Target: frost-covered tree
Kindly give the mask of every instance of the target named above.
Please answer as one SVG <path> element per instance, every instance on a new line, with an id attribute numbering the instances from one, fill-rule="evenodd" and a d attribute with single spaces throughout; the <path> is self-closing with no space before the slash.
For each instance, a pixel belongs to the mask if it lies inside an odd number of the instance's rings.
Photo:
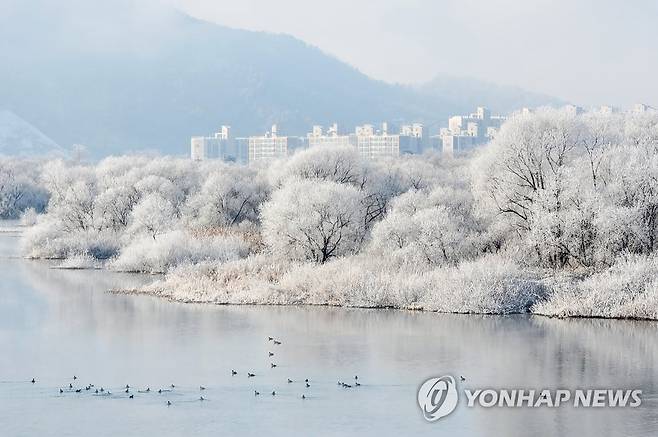
<path id="1" fill-rule="evenodd" d="M 419 265 L 426 264 L 432 266 L 457 263 L 473 257 L 480 253 L 491 249 L 483 233 L 483 226 L 473 213 L 473 200 L 470 193 L 448 187 L 436 187 L 433 191 L 413 190 L 401 195 L 392 202 L 392 208 L 385 218 L 374 226 L 371 247 L 381 255 L 390 256 L 401 264 Z"/>
<path id="2" fill-rule="evenodd" d="M 146 234 L 156 239 L 157 235 L 161 234 L 171 229 L 175 223 L 175 209 L 171 202 L 158 193 L 150 193 L 143 197 L 137 204 L 132 211 L 130 229 L 131 233 L 140 234 Z"/>
<path id="3" fill-rule="evenodd" d="M 564 177 L 563 170 L 573 159 L 578 145 L 582 140 L 583 128 L 576 115 L 564 110 L 550 110 L 546 109 L 534 114 L 518 114 L 504 124 L 495 139 L 474 162 L 474 174 L 476 178 L 476 185 L 482 200 L 491 200 L 490 205 L 504 214 L 516 219 L 519 226 L 527 228 L 533 202 L 546 190 L 552 190 L 558 181 Z M 557 196 L 559 204 L 560 190 L 555 190 L 553 195 Z"/>
<path id="4" fill-rule="evenodd" d="M 278 185 L 288 179 L 309 179 L 331 181 L 338 183 L 348 184 L 358 187 L 363 186 L 368 168 L 367 164 L 359 155 L 357 150 L 351 146 L 327 147 L 320 146 L 298 152 L 289 159 L 274 167 L 271 171 L 271 177 L 274 185 Z"/>
<path id="5" fill-rule="evenodd" d="M 95 202 L 96 214 L 98 218 L 98 227 L 120 231 L 129 225 L 132 210 L 139 200 L 141 196 L 135 187 L 118 185 L 119 186 L 109 188 L 98 195 Z"/>
<path id="6" fill-rule="evenodd" d="M 610 265 L 620 253 L 648 253 L 656 250 L 658 221 L 658 114 L 609 114 L 593 113 L 578 115 L 565 111 L 545 109 L 533 114 L 517 115 L 506 123 L 497 137 L 473 162 L 475 194 L 484 210 L 497 211 L 496 219 L 514 229 L 530 255 L 534 254 L 540 264 L 552 267 L 592 267 L 598 264 Z"/>
<path id="7" fill-rule="evenodd" d="M 332 258 L 356 252 L 359 248 L 359 232 L 362 221 L 360 208 L 361 192 L 352 186 L 329 181 L 293 180 L 274 192 L 271 199 L 264 204 L 261 215 L 263 239 L 268 248 L 276 255 L 291 259 L 311 260 L 322 264 Z"/>
<path id="8" fill-rule="evenodd" d="M 41 163 L 35 160 L 30 160 L 10 158 L 0 158 L 0 218 L 7 219 L 14 219 L 20 216 L 22 212 L 29 208 L 39 212 L 43 211 L 48 200 L 48 193 L 39 182 L 39 177 L 41 169 Z"/>
<path id="9" fill-rule="evenodd" d="M 184 202 L 185 194 L 182 188 L 174 184 L 170 179 L 154 174 L 148 174 L 134 184 L 134 189 L 138 192 L 140 197 L 143 197 L 152 194 L 156 194 L 165 199 L 176 209 Z"/>
<path id="10" fill-rule="evenodd" d="M 260 204 L 268 197 L 269 187 L 262 176 L 254 169 L 248 167 L 226 165 L 208 175 L 201 188 L 200 192 L 190 197 L 183 213 L 185 222 L 193 228 L 207 230 L 228 228 L 243 223 L 254 223 L 258 221 Z"/>

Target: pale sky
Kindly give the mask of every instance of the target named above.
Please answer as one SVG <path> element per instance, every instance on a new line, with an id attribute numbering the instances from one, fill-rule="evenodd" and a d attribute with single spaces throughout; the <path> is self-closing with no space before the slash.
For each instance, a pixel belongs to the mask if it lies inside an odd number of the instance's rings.
<path id="1" fill-rule="evenodd" d="M 325 51 L 354 66 L 371 77 L 391 82 L 416 83 L 428 80 L 438 73 L 479 78 L 496 83 L 513 85 L 559 97 L 585 106 L 604 104 L 627 105 L 638 101 L 658 107 L 658 0 L 338 0 L 324 1 L 302 0 L 168 0 L 190 15 L 232 27 L 290 34 Z"/>

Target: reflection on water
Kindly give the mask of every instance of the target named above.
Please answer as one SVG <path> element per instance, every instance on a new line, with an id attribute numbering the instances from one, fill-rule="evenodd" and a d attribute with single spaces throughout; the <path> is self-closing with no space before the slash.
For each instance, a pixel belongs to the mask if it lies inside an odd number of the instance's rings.
<path id="1" fill-rule="evenodd" d="M 143 296 L 127 296 L 105 293 L 110 288 L 149 281 L 148 277 L 97 271 L 50 270 L 48 262 L 0 258 L 0 435 L 179 435 L 202 434 L 334 435 L 357 434 L 388 435 L 611 435 L 655 435 L 658 428 L 657 376 L 658 352 L 655 323 L 600 320 L 559 320 L 532 317 L 458 316 L 397 311 L 294 307 L 252 307 L 181 305 Z M 464 387 L 573 388 L 642 388 L 644 405 L 633 409 L 468 409 L 462 406 L 438 423 L 425 423 L 416 404 L 416 389 L 427 377 L 453 373 L 467 376 Z M 114 395 L 99 398 L 88 392 L 58 394 L 70 382 L 79 387 L 89 383 L 110 388 Z M 12 253 L 18 240 L 4 233 L 0 237 L 0 253 Z M 138 388 L 151 387 L 152 393 L 136 393 L 132 400 L 120 389 L 127 384 Z M 336 386 L 337 379 L 351 381 L 356 373 L 363 385 L 349 390 Z M 174 391 L 157 395 L 156 389 L 175 384 Z M 266 340 L 269 335 L 281 338 L 284 344 L 276 346 Z M 309 377 L 311 387 L 307 389 L 301 381 Z M 229 374 L 233 367 L 240 372 L 236 377 Z M 247 370 L 258 375 L 247 379 Z M 37 384 L 26 382 L 36 376 Z M 200 403 L 200 393 L 208 400 Z"/>

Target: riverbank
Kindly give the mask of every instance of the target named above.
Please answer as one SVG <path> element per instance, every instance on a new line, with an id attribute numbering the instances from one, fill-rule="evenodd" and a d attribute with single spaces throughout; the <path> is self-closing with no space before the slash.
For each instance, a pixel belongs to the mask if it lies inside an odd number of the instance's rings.
<path id="1" fill-rule="evenodd" d="M 120 293 L 149 295 L 177 302 L 222 305 L 312 305 L 363 308 L 385 308 L 459 314 L 530 314 L 561 318 L 576 317 L 649 320 L 658 320 L 658 260 L 653 256 L 623 256 L 611 267 L 597 271 L 582 270 L 578 272 L 533 269 L 522 265 L 517 256 L 493 254 L 454 265 L 433 267 L 377 258 L 368 253 L 334 259 L 323 264 L 285 260 L 260 252 L 247 255 L 248 249 L 242 249 L 234 236 L 194 239 L 179 231 L 160 239 L 137 245 L 141 249 L 125 251 L 121 257 L 102 261 L 88 255 L 77 255 L 64 258 L 54 268 L 69 269 L 106 269 L 118 271 L 159 273 L 151 283 L 134 288 L 112 290 Z M 25 228 L 14 222 L 2 229 L 17 235 Z"/>
<path id="2" fill-rule="evenodd" d="M 222 264 L 210 263 L 182 266 L 150 284 L 139 288 L 115 291 L 131 294 L 146 294 L 178 302 L 211 304 L 315 305 L 367 308 L 387 308 L 461 314 L 532 314 L 559 318 L 580 317 L 651 320 L 658 320 L 658 285 L 651 277 L 658 277 L 658 264 L 655 259 L 639 258 L 627 259 L 604 271 L 583 276 L 550 274 L 521 268 L 513 261 L 497 256 L 491 256 L 453 266 L 427 270 L 410 270 L 389 266 L 385 268 L 365 257 L 338 259 L 322 265 L 306 263 L 278 263 L 264 254 Z"/>

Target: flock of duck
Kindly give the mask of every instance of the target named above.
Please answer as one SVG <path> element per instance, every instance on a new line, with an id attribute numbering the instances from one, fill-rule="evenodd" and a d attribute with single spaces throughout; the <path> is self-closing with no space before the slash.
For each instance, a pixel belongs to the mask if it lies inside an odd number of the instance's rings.
<path id="1" fill-rule="evenodd" d="M 73 381 L 68 384 L 68 387 L 63 388 L 59 388 L 59 394 L 70 393 L 78 393 L 89 392 L 97 396 L 111 396 L 113 392 L 103 387 L 96 387 L 93 383 L 82 387 L 78 386 L 74 386 L 73 382 L 79 379 L 74 374 Z M 143 389 L 139 389 L 135 392 L 144 394 L 151 393 L 156 393 L 161 394 L 171 392 L 177 387 L 173 383 L 169 387 L 151 391 L 150 386 Z M 358 380 L 358 376 L 354 375 L 354 383 L 349 384 L 339 380 L 337 385 L 344 388 L 350 388 L 362 386 Z M 134 399 L 133 387 L 126 383 L 125 387 L 119 389 L 126 394 L 128 399 Z M 282 345 L 282 342 L 270 336 L 267 341 L 276 346 Z M 249 379 L 257 376 L 255 373 L 250 371 L 245 373 Z M 305 388 L 309 389 L 311 386 L 308 378 L 304 379 Z M 231 369 L 231 376 L 236 376 L 240 374 L 236 369 Z M 278 365 L 270 361 L 270 368 L 275 369 Z M 201 394 L 197 400 L 202 401 L 208 400 Z M 258 397 L 262 393 L 254 389 L 254 395 Z M 201 393 L 207 389 L 203 386 L 198 386 Z M 287 377 L 287 383 L 290 384 L 296 382 Z M 276 355 L 270 351 L 267 356 L 271 358 Z M 167 400 L 165 405 L 172 406 L 171 400 Z M 271 396 L 276 396 L 276 390 L 271 390 Z M 38 381 L 33 377 L 30 383 L 34 384 Z M 307 399 L 306 392 L 300 396 L 303 399 Z"/>

